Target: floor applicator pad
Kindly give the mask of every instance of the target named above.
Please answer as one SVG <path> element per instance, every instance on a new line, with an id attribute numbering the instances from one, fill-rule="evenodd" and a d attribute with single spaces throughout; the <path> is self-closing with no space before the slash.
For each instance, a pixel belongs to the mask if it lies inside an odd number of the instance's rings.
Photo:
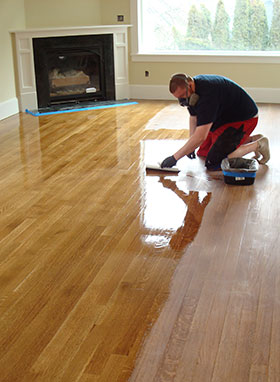
<path id="1" fill-rule="evenodd" d="M 181 171 L 179 169 L 178 167 L 174 167 L 166 168 L 168 167 L 161 168 L 161 164 L 159 163 L 146 163 L 146 170 L 152 170 L 168 172 L 173 172 L 177 173 Z"/>

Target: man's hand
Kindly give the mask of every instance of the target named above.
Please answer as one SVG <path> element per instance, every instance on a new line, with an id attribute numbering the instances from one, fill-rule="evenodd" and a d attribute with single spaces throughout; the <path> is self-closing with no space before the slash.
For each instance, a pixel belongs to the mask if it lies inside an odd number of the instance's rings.
<path id="1" fill-rule="evenodd" d="M 195 151 L 192 152 L 186 156 L 190 159 L 195 159 L 196 157 Z"/>
<path id="2" fill-rule="evenodd" d="M 161 168 L 169 168 L 174 166 L 175 164 L 176 166 L 177 161 L 173 155 L 169 157 L 165 158 L 161 164 Z"/>

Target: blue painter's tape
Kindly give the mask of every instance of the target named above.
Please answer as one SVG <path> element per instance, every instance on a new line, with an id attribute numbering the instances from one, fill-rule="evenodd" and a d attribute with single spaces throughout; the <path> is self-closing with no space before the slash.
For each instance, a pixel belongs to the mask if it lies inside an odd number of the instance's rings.
<path id="1" fill-rule="evenodd" d="M 137 102 L 129 102 L 125 103 L 115 104 L 109 105 L 95 106 L 91 107 L 81 108 L 65 110 L 45 112 L 42 113 L 36 112 L 26 109 L 25 112 L 33 116 L 38 116 L 49 115 L 58 114 L 75 112 L 87 110 L 92 110 L 110 108 L 123 106 L 134 105 L 139 103 Z"/>
<path id="2" fill-rule="evenodd" d="M 39 116 L 40 114 L 39 113 L 35 113 L 27 109 L 26 108 L 25 112 L 33 116 Z"/>
<path id="3" fill-rule="evenodd" d="M 256 172 L 231 172 L 223 171 L 224 176 L 236 177 L 249 178 L 255 178 L 256 176 Z"/>

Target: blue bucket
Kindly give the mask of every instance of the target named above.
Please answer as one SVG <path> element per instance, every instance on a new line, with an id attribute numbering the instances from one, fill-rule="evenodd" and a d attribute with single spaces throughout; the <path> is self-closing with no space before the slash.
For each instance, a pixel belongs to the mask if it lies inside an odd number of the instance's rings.
<path id="1" fill-rule="evenodd" d="M 224 158 L 221 164 L 221 168 L 224 176 L 224 180 L 226 184 L 237 185 L 250 185 L 254 183 L 256 175 L 258 168 L 258 164 L 257 160 L 253 159 L 237 158 Z"/>

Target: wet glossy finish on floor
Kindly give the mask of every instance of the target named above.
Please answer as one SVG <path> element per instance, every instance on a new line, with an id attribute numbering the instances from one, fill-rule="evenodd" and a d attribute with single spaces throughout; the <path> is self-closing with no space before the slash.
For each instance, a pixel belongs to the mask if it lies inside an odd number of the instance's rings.
<path id="1" fill-rule="evenodd" d="M 6 382 L 43 382 L 47 381 L 84 382 L 153 382 L 280 381 L 280 289 L 279 254 L 280 240 L 278 224 L 280 209 L 278 200 L 280 175 L 278 155 L 280 138 L 278 125 L 280 110 L 279 105 L 260 105 L 260 119 L 258 131 L 267 135 L 271 142 L 271 159 L 266 166 L 261 165 L 253 186 L 227 186 L 221 173 L 207 173 L 202 159 L 190 160 L 186 158 L 178 162 L 181 171 L 178 175 L 145 170 L 145 162 L 153 158 L 159 161 L 172 154 L 189 135 L 182 127 L 182 109 L 174 103 L 159 101 L 139 101 L 139 105 L 36 118 L 25 113 L 0 122 L 0 338 L 0 379 Z"/>

